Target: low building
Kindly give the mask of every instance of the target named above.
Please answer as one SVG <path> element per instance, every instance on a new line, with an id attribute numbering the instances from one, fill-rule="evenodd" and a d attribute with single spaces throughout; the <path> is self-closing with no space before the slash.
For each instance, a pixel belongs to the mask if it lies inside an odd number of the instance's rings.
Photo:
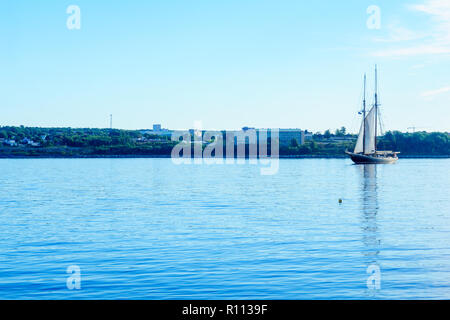
<path id="1" fill-rule="evenodd" d="M 13 146 L 17 146 L 17 144 L 15 140 L 11 139 L 10 140 L 8 139 L 4 141 L 3 144 L 6 145 L 13 147 Z"/>
<path id="2" fill-rule="evenodd" d="M 305 143 L 305 134 L 303 130 L 299 129 L 278 129 L 279 135 L 278 139 L 280 146 L 291 146 L 295 138 L 299 146 Z M 258 129 L 245 127 L 240 131 L 234 131 L 235 136 L 240 138 L 238 142 L 236 139 L 236 142 L 241 143 L 243 142 L 243 139 L 249 139 L 244 137 L 251 136 L 251 132 L 255 130 L 257 138 L 259 141 L 260 131 L 265 130 L 267 135 L 265 135 L 268 139 L 271 138 L 274 129 Z"/>
<path id="3" fill-rule="evenodd" d="M 140 133 L 143 134 L 148 134 L 162 136 L 170 137 L 172 135 L 173 131 L 168 129 L 162 128 L 161 124 L 154 124 L 152 130 L 141 130 Z"/>
<path id="4" fill-rule="evenodd" d="M 308 132 L 306 129 L 304 132 L 304 140 L 307 141 L 313 141 L 313 134 L 312 132 Z"/>
<path id="5" fill-rule="evenodd" d="M 21 140 L 21 144 L 23 145 L 27 145 L 31 146 L 36 147 L 40 146 L 40 143 L 36 142 L 35 142 L 32 140 L 28 138 L 25 138 Z"/>
<path id="6" fill-rule="evenodd" d="M 312 133 L 296 128 L 292 129 L 278 129 L 279 135 L 279 142 L 280 146 L 291 146 L 296 139 L 297 144 L 300 145 L 304 144 L 306 139 L 312 140 Z M 257 141 L 258 139 L 259 141 L 260 131 L 264 130 L 267 132 L 266 137 L 271 138 L 274 129 L 257 129 L 250 127 L 244 127 L 239 131 L 223 131 L 223 133 L 230 134 L 234 134 L 235 138 L 235 143 L 243 143 L 245 140 L 248 144 L 252 139 L 252 132 L 256 132 Z M 160 124 L 154 124 L 152 130 L 140 130 L 141 134 L 148 134 L 160 136 L 165 136 L 170 137 L 174 131 L 172 130 L 162 128 Z M 196 130 L 194 129 L 189 129 L 188 131 L 192 136 Z"/>
<path id="7" fill-rule="evenodd" d="M 303 145 L 305 142 L 305 133 L 303 130 L 299 129 L 279 129 L 279 136 L 280 146 L 290 146 L 295 138 L 295 140 L 296 140 L 299 145 Z"/>

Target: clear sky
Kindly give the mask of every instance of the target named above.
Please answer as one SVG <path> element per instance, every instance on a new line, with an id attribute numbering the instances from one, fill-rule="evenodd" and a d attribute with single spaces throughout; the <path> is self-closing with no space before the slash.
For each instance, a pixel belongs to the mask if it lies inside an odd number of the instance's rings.
<path id="1" fill-rule="evenodd" d="M 201 121 L 204 129 L 236 129 L 246 126 L 265 128 L 300 128 L 315 131 L 345 126 L 354 133 L 358 129 L 363 73 L 368 72 L 369 93 L 373 93 L 373 65 L 378 64 L 383 118 L 386 130 L 398 129 L 404 131 L 413 126 L 425 130 L 450 131 L 450 0 L 365 1 L 239 0 L 216 1 L 208 0 L 111 1 L 89 0 L 28 0 L 0 2 L 0 125 L 99 127 L 109 127 L 109 113 L 113 114 L 114 127 L 129 129 L 150 128 L 154 122 L 173 129 L 192 128 L 195 121 Z M 68 5 L 76 5 L 81 9 L 80 29 L 68 30 L 66 23 L 70 15 L 66 13 Z M 366 9 L 374 4 L 380 8 L 380 29 L 374 29 L 374 21 Z"/>

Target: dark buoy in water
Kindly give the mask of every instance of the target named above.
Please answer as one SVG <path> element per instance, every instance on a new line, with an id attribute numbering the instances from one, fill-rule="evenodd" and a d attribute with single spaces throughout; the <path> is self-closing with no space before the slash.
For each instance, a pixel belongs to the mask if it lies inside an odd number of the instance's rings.
<path id="1" fill-rule="evenodd" d="M 338 200 L 339 204 L 342 204 L 343 200 L 341 199 Z"/>

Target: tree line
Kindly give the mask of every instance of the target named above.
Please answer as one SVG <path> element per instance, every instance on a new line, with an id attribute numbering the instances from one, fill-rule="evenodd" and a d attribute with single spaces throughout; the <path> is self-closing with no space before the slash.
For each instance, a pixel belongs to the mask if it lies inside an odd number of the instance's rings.
<path id="1" fill-rule="evenodd" d="M 169 156 L 173 147 L 177 142 L 170 141 L 170 137 L 145 134 L 138 130 L 103 129 L 91 128 L 78 129 L 70 128 L 45 128 L 17 126 L 5 126 L 0 128 L 0 141 L 4 140 L 13 139 L 19 143 L 25 138 L 39 143 L 39 147 L 17 148 L 11 148 L 0 143 L 1 154 L 6 155 L 18 154 L 24 156 L 54 155 L 58 156 L 97 155 L 101 156 L 116 155 L 160 155 Z M 399 151 L 403 155 L 419 155 L 442 156 L 450 155 L 450 141 L 448 133 L 436 132 L 426 132 L 404 133 L 397 131 L 390 131 L 378 138 L 378 149 L 383 150 Z M 323 133 L 318 132 L 313 135 L 311 140 L 301 144 L 294 138 L 289 145 L 280 146 L 279 155 L 292 156 L 342 156 L 346 150 L 353 150 L 356 140 L 356 135 L 347 134 L 344 126 L 333 134 L 328 130 Z M 343 140 L 333 140 L 332 137 L 347 137 Z"/>

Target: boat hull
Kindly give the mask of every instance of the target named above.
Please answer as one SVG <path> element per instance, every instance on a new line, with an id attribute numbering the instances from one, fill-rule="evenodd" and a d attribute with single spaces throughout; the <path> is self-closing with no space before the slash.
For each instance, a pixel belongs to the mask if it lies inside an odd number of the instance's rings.
<path id="1" fill-rule="evenodd" d="M 389 164 L 394 163 L 399 159 L 396 157 L 378 157 L 369 155 L 357 154 L 349 152 L 346 152 L 350 157 L 353 162 L 357 164 Z"/>

